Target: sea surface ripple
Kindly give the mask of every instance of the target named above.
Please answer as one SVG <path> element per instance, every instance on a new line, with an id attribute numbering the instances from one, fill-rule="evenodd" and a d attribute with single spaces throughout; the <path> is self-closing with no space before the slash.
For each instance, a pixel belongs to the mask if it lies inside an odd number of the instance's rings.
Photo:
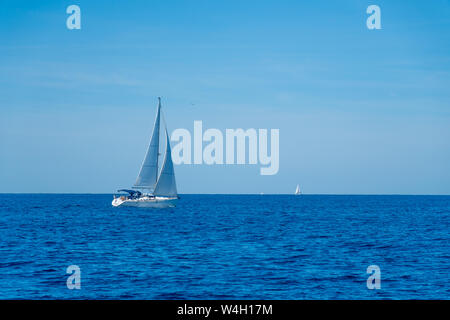
<path id="1" fill-rule="evenodd" d="M 241 195 L 182 195 L 176 208 L 162 209 L 112 208 L 110 195 L 50 194 L 0 194 L 0 299 L 450 299 L 450 196 L 425 196 Z M 68 290 L 66 267 L 77 264 L 81 269 L 81 290 Z M 366 285 L 368 265 L 378 265 L 381 270 L 381 290 L 369 290 Z"/>

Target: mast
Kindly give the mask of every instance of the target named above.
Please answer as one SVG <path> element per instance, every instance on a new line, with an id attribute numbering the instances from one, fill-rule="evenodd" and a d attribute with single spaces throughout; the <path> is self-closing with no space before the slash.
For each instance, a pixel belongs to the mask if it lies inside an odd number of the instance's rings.
<path id="1" fill-rule="evenodd" d="M 158 175 L 158 165 L 160 153 L 159 152 L 159 147 L 160 129 L 160 122 L 161 104 L 161 97 L 158 97 L 158 102 L 157 113 L 159 118 L 158 121 L 158 134 L 157 139 L 158 143 L 158 147 L 156 151 L 157 152 L 156 159 L 156 175 Z M 158 177 L 156 180 L 154 186 L 155 188 Z"/>

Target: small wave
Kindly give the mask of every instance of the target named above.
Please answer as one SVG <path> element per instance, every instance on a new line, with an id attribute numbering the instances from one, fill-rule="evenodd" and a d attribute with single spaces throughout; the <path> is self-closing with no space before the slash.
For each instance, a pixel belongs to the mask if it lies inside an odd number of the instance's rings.
<path id="1" fill-rule="evenodd" d="M 12 267 L 26 265 L 31 264 L 34 262 L 32 261 L 17 261 L 13 262 L 10 262 L 0 263 L 0 268 L 7 268 Z"/>
<path id="2" fill-rule="evenodd" d="M 155 300 L 184 300 L 186 299 L 185 295 L 184 295 L 180 293 L 161 293 L 163 294 L 159 294 L 154 297 Z"/>

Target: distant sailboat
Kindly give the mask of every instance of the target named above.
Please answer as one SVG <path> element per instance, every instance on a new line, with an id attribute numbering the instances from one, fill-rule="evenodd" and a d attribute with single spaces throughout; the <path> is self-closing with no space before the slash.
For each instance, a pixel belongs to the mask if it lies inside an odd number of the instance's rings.
<path id="1" fill-rule="evenodd" d="M 118 192 L 128 192 L 128 196 L 115 197 L 111 204 L 116 207 L 121 206 L 144 207 L 174 207 L 178 198 L 174 170 L 171 155 L 170 141 L 165 122 L 163 133 L 165 140 L 165 152 L 161 168 L 158 168 L 158 159 L 161 154 L 159 149 L 160 145 L 161 106 L 161 99 L 158 97 L 159 101 L 153 131 L 149 147 L 138 176 L 136 182 L 133 187 L 135 189 L 149 190 L 148 194 L 135 190 L 122 189 Z"/>
<path id="2" fill-rule="evenodd" d="M 295 191 L 295 195 L 300 195 L 301 194 L 299 185 L 298 184 Z"/>

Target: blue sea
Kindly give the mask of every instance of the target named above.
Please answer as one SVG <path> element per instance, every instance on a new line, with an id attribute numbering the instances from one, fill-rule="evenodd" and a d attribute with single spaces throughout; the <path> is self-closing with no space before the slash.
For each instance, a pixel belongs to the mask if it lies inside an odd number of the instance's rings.
<path id="1" fill-rule="evenodd" d="M 176 208 L 164 209 L 112 208 L 112 195 L 51 194 L 0 194 L 0 299 L 450 299 L 450 196 L 278 195 L 182 195 Z M 78 265 L 81 271 L 81 290 L 68 290 L 66 283 L 68 276 L 66 270 L 69 265 Z M 381 288 L 370 290 L 366 286 L 368 265 L 380 266 Z"/>

